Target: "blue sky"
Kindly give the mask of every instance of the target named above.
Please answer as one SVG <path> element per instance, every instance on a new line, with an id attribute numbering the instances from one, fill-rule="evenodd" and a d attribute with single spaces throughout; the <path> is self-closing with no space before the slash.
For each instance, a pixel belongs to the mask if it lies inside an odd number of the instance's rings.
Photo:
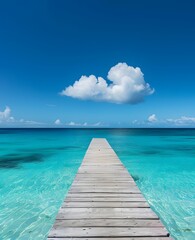
<path id="1" fill-rule="evenodd" d="M 193 0 L 179 1 L 171 0 L 155 1 L 147 0 L 130 1 L 125 0 L 61 1 L 38 0 L 28 1 L 0 1 L 0 127 L 45 127 L 49 126 L 72 127 L 169 127 L 195 126 L 195 26 L 195 4 Z M 73 84 L 84 75 L 86 79 L 77 87 Z M 64 91 L 70 86 L 74 86 L 71 91 Z M 107 78 L 108 73 L 112 67 L 112 74 Z M 100 87 L 98 76 L 103 79 Z M 94 86 L 89 87 L 94 80 Z M 107 82 L 108 86 L 101 87 Z M 146 83 L 150 85 L 148 89 Z"/>

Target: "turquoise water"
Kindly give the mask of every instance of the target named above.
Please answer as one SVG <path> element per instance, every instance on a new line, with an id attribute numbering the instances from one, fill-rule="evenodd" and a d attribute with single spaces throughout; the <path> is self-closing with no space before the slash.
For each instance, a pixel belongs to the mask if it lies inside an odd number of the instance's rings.
<path id="1" fill-rule="evenodd" d="M 195 130 L 189 129 L 82 129 L 0 129 L 0 239 L 5 240 L 21 240 L 32 239 L 41 240 L 46 239 L 49 230 L 53 223 L 59 208 L 72 182 L 92 137 L 106 137 L 120 158 L 134 178 L 150 204 L 155 211 L 161 218 L 175 239 L 195 239 Z"/>

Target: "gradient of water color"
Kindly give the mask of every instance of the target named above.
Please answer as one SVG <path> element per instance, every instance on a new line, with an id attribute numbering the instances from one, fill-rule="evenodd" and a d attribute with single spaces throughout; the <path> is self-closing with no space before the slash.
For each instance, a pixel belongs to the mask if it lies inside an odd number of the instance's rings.
<path id="1" fill-rule="evenodd" d="M 195 240 L 195 129 L 17 129 L 0 129 L 0 136 L 0 239 L 5 240 L 22 240 L 31 239 L 41 240 L 46 239 L 49 230 L 53 223 L 59 208 L 72 182 L 92 137 L 105 137 L 107 139 L 136 181 L 139 187 L 154 210 L 161 218 L 174 238 L 181 240 L 186 239 Z"/>

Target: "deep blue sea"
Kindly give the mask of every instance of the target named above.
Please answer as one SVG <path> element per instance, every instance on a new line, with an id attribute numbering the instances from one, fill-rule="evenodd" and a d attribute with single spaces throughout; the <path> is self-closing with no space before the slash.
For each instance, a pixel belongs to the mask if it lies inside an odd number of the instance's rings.
<path id="1" fill-rule="evenodd" d="M 54 220 L 59 208 L 68 190 L 81 163 L 88 145 L 93 137 L 103 137 L 107 139 L 122 161 L 132 175 L 151 206 L 160 217 L 174 238 L 181 240 L 187 239 L 191 240 L 195 240 L 195 129 L 0 129 L 0 240 L 45 240 Z"/>

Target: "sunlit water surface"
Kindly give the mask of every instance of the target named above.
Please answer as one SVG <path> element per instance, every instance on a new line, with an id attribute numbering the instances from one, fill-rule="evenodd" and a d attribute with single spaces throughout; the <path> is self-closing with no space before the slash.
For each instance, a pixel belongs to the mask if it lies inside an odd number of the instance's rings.
<path id="1" fill-rule="evenodd" d="M 154 210 L 160 217 L 174 238 L 181 240 L 187 239 L 191 240 L 195 240 L 195 130 L 191 129 L 74 129 L 0 129 L 0 239 L 5 240 L 41 240 L 46 239 L 48 232 L 52 225 L 59 208 L 72 182 L 92 137 L 106 137 L 122 161 L 134 178 L 142 192 Z"/>

